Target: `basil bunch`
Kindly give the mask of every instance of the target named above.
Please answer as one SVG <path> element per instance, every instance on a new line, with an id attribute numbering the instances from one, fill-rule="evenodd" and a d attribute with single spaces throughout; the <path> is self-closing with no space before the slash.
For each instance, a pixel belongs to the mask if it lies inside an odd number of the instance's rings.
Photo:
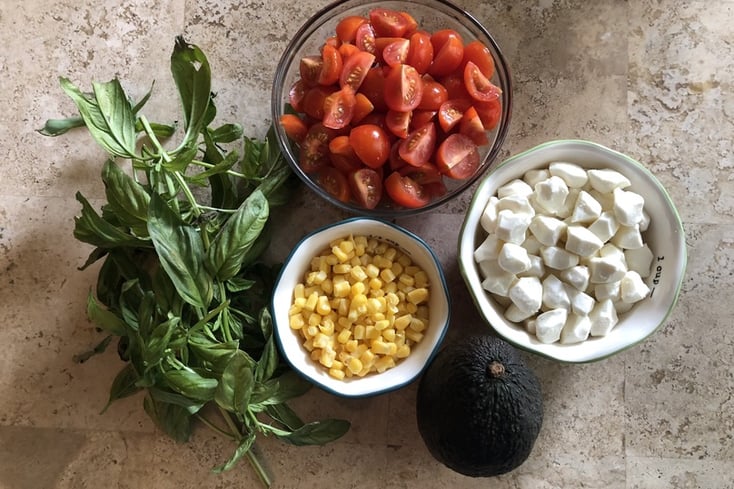
<path id="1" fill-rule="evenodd" d="M 195 419 L 235 440 L 237 446 L 232 456 L 215 471 L 229 470 L 242 456 L 248 458 L 266 486 L 271 482 L 251 449 L 257 433 L 267 434 L 296 445 L 323 444 L 344 435 L 350 425 L 341 419 L 304 423 L 286 402 L 306 392 L 311 385 L 288 368 L 278 355 L 268 305 L 277 269 L 260 261 L 275 224 L 268 218 L 271 207 L 286 204 L 292 185 L 292 175 L 272 139 L 272 130 L 263 141 L 243 137 L 241 126 L 232 123 L 210 128 L 216 114 L 211 87 L 210 66 L 202 50 L 178 37 L 171 58 L 171 69 L 183 107 L 184 136 L 174 149 L 166 150 L 161 142 L 176 134 L 177 126 L 151 123 L 139 112 L 152 93 L 133 106 L 117 80 L 93 84 L 93 93 L 84 93 L 66 79 L 61 79 L 62 88 L 75 102 L 80 116 L 48 121 L 40 133 L 55 136 L 84 125 L 96 142 L 110 154 L 101 171 L 107 199 L 99 214 L 81 194 L 76 194 L 82 208 L 74 228 L 75 239 L 95 246 L 83 268 L 103 259 L 94 294 L 88 295 L 88 317 L 108 335 L 87 357 L 101 351 L 116 337 L 119 355 L 126 363 L 112 383 L 109 403 L 145 390 L 144 410 L 166 434 L 181 442 L 188 440 Z M 224 147 L 240 141 L 242 154 Z M 124 160 L 131 164 L 128 172 L 120 166 Z"/>

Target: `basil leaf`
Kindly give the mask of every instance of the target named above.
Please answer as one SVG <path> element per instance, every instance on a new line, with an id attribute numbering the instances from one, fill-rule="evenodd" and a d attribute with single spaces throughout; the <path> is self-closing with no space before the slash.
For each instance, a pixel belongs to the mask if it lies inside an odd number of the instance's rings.
<path id="1" fill-rule="evenodd" d="M 186 132 L 182 146 L 189 146 L 191 142 L 195 143 L 198 136 L 207 121 L 211 92 L 211 74 L 209 62 L 204 54 L 197 46 L 189 44 L 179 35 L 176 39 L 174 50 L 171 57 L 171 71 L 178 90 L 183 107 Z"/>
<path id="2" fill-rule="evenodd" d="M 212 339 L 198 332 L 192 332 L 189 335 L 187 344 L 193 355 L 201 362 L 203 366 L 208 367 L 217 372 L 222 372 L 229 362 L 232 357 L 238 350 L 238 342 L 234 340 L 225 342 L 220 342 Z"/>
<path id="3" fill-rule="evenodd" d="M 122 319 L 112 312 L 101 307 L 91 292 L 87 299 L 87 314 L 89 318 L 95 325 L 112 334 L 118 336 L 126 336 L 128 328 L 126 324 Z"/>
<path id="4" fill-rule="evenodd" d="M 225 173 L 232 168 L 238 160 L 238 156 L 237 152 L 233 151 L 226 154 L 224 158 L 221 161 L 210 168 L 189 177 L 189 180 L 199 184 L 205 184 L 207 179 L 211 178 L 212 176 Z"/>
<path id="5" fill-rule="evenodd" d="M 142 389 L 136 384 L 139 379 L 139 375 L 132 364 L 128 362 L 118 373 L 112 383 L 108 401 L 102 411 L 105 412 L 112 403 L 116 400 L 131 396 L 135 394 Z"/>
<path id="6" fill-rule="evenodd" d="M 97 143 L 112 155 L 127 158 L 134 158 L 136 141 L 135 122 L 132 108 L 118 80 L 114 79 L 105 83 L 93 83 L 94 98 L 88 96 L 83 93 L 72 83 L 68 79 L 61 77 L 60 82 L 63 89 L 75 103 L 84 122 L 90 133 Z"/>
<path id="7" fill-rule="evenodd" d="M 218 473 L 222 473 L 231 469 L 253 446 L 256 436 L 256 432 L 252 431 L 241 439 L 236 449 L 228 460 L 223 464 L 214 468 L 212 472 Z"/>
<path id="8" fill-rule="evenodd" d="M 238 350 L 231 358 L 221 377 L 219 384 L 215 393 L 214 398 L 218 405 L 231 412 L 245 415 L 247 410 L 254 383 L 252 366 L 249 361 L 244 352 Z"/>
<path id="9" fill-rule="evenodd" d="M 265 406 L 265 411 L 268 415 L 291 431 L 295 430 L 301 427 L 305 424 L 295 412 L 285 403 L 280 403 L 278 404 L 273 404 Z"/>
<path id="10" fill-rule="evenodd" d="M 216 379 L 204 377 L 191 369 L 186 368 L 178 370 L 169 370 L 164 372 L 164 377 L 171 388 L 177 392 L 192 399 L 203 401 L 208 401 L 212 400 L 217 389 L 218 383 Z"/>
<path id="11" fill-rule="evenodd" d="M 261 192 L 255 190 L 229 219 L 217 235 L 209 250 L 208 257 L 208 262 L 213 274 L 222 281 L 232 278 L 239 272 L 243 258 L 260 234 L 269 216 L 269 209 L 267 201 Z"/>
<path id="12" fill-rule="evenodd" d="M 240 139 L 243 135 L 243 129 L 241 125 L 237 124 L 225 124 L 212 131 L 209 131 L 213 140 L 218 143 L 230 143 Z"/>
<path id="13" fill-rule="evenodd" d="M 82 117 L 68 117 L 70 118 L 56 119 L 48 119 L 45 124 L 44 127 L 38 130 L 39 133 L 46 136 L 59 136 L 74 128 L 81 127 L 85 125 Z"/>
<path id="14" fill-rule="evenodd" d="M 158 364 L 163 357 L 165 351 L 168 347 L 172 336 L 180 322 L 179 318 L 174 317 L 160 324 L 153 330 L 147 343 L 143 357 L 143 360 L 147 366 L 152 366 Z"/>
<path id="15" fill-rule="evenodd" d="M 201 238 L 196 229 L 184 223 L 159 195 L 153 194 L 149 209 L 148 231 L 160 260 L 162 266 L 183 299 L 190 304 L 202 308 L 206 308 L 211 300 L 213 292 L 212 280 L 203 264 L 205 254 Z"/>
<path id="16" fill-rule="evenodd" d="M 195 401 L 179 394 L 168 392 L 151 386 L 148 391 L 152 398 L 160 402 L 176 405 L 182 407 L 190 414 L 195 414 L 201 410 L 206 403 L 201 401 Z"/>
<path id="17" fill-rule="evenodd" d="M 92 349 L 82 353 L 76 354 L 72 358 L 75 363 L 84 363 L 92 357 L 99 354 L 103 353 L 107 348 L 110 342 L 112 341 L 113 335 L 107 335 L 96 345 Z"/>
<path id="18" fill-rule="evenodd" d="M 280 376 L 258 385 L 259 386 L 253 394 L 251 402 L 259 404 L 263 406 L 279 404 L 300 396 L 304 394 L 311 389 L 312 384 L 293 371 L 289 370 L 284 373 Z"/>
<path id="19" fill-rule="evenodd" d="M 317 421 L 305 424 L 294 431 L 284 433 L 280 432 L 274 432 L 275 436 L 284 441 L 297 446 L 312 445 L 321 445 L 336 440 L 345 434 L 350 429 L 350 424 L 347 420 L 328 419 L 321 421 Z"/>
<path id="20" fill-rule="evenodd" d="M 150 197 L 143 187 L 126 173 L 113 161 L 108 159 L 103 166 L 102 179 L 105 185 L 105 193 L 108 201 L 108 205 L 120 221 L 131 228 L 134 234 L 139 237 L 148 237 L 147 220 Z"/>
<path id="21" fill-rule="evenodd" d="M 148 242 L 131 235 L 123 230 L 113 225 L 100 217 L 81 193 L 77 193 L 76 198 L 82 205 L 82 211 L 81 216 L 75 218 L 74 236 L 77 240 L 102 248 L 129 247 L 147 247 L 151 245 Z"/>
<path id="22" fill-rule="evenodd" d="M 144 400 L 144 410 L 160 429 L 177 442 L 187 442 L 191 433 L 191 416 L 185 408 L 177 405 L 158 401 L 147 395 Z"/>

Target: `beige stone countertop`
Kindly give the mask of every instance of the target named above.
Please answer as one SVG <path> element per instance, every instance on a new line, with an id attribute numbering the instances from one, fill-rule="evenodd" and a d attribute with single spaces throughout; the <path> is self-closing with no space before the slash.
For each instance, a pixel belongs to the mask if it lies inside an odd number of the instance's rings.
<path id="1" fill-rule="evenodd" d="M 345 417 L 353 426 L 340 441 L 321 447 L 292 447 L 269 437 L 257 441 L 278 488 L 709 489 L 734 489 L 734 380 L 731 306 L 734 295 L 734 33 L 734 0 L 621 0 L 455 0 L 492 32 L 510 63 L 515 85 L 513 119 L 501 159 L 552 139 L 575 138 L 592 140 L 631 155 L 649 168 L 668 189 L 684 221 L 689 255 L 688 268 L 678 305 L 665 324 L 646 342 L 596 364 L 568 365 L 525 354 L 544 386 L 545 422 L 530 459 L 513 473 L 490 479 L 474 479 L 455 474 L 431 458 L 416 430 L 414 385 L 370 399 L 344 400 L 314 389 L 293 404 L 304 417 Z M 269 123 L 270 85 L 277 60 L 293 34 L 327 0 L 156 0 L 79 1 L 4 0 L 0 6 L 0 413 L 0 489 L 156 488 L 174 489 L 257 488 L 257 480 L 245 462 L 222 476 L 210 472 L 232 452 L 231 442 L 205 429 L 196 429 L 189 443 L 179 446 L 156 429 L 143 410 L 141 395 L 116 402 L 102 415 L 112 380 L 122 364 L 113 348 L 81 365 L 73 358 L 102 339 L 85 315 L 86 297 L 96 280 L 96 269 L 78 270 L 91 250 L 72 237 L 73 219 L 81 210 L 74 196 L 78 190 L 98 204 L 105 197 L 99 174 L 104 155 L 82 130 L 51 139 L 36 132 L 48 118 L 73 115 L 75 109 L 58 84 L 61 75 L 84 87 L 118 77 L 128 92 L 141 97 L 155 80 L 154 94 L 145 111 L 163 121 L 178 117 L 168 61 L 176 34 L 201 47 L 210 59 L 220 118 L 241 122 L 248 136 L 262 136 Z M 453 202 L 426 215 L 397 222 L 422 236 L 436 251 L 445 268 L 455 304 L 450 336 L 483 327 L 465 288 L 456 264 L 456 237 L 471 191 Z M 294 203 L 299 209 L 279 247 L 283 253 L 307 231 L 345 216 L 303 190 Z"/>

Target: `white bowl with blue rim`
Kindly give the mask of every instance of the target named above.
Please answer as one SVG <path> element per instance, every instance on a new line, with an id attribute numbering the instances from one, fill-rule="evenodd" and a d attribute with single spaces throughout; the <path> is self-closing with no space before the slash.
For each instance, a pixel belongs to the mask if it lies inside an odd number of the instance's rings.
<path id="1" fill-rule="evenodd" d="M 450 315 L 450 299 L 448 289 L 440 261 L 425 241 L 408 230 L 388 222 L 373 218 L 355 217 L 322 227 L 310 233 L 298 242 L 285 261 L 274 288 L 271 306 L 276 339 L 281 353 L 292 368 L 315 385 L 335 395 L 352 398 L 373 396 L 403 387 L 418 378 L 438 350 L 448 328 Z M 350 235 L 374 238 L 391 244 L 410 257 L 412 261 L 427 273 L 429 284 L 429 321 L 422 340 L 413 346 L 410 355 L 398 361 L 395 366 L 381 373 L 374 372 L 361 377 L 356 376 L 339 380 L 329 375 L 328 370 L 310 357 L 298 332 L 290 328 L 289 311 L 294 300 L 294 291 L 297 284 L 303 282 L 313 257 L 320 256 L 332 241 L 349 237 Z"/>
<path id="2" fill-rule="evenodd" d="M 663 325 L 676 305 L 685 273 L 687 257 L 684 229 L 680 217 L 670 196 L 658 179 L 641 163 L 626 155 L 596 143 L 582 140 L 558 140 L 545 143 L 507 159 L 487 174 L 478 186 L 465 216 L 460 234 L 458 256 L 461 274 L 481 315 L 499 336 L 521 349 L 563 362 L 582 363 L 604 359 L 642 342 Z M 631 186 L 625 189 L 641 195 L 645 200 L 645 209 L 650 217 L 650 225 L 642 237 L 654 255 L 651 272 L 645 281 L 651 291 L 648 297 L 635 304 L 631 310 L 620 315 L 619 322 L 606 336 L 592 337 L 580 343 L 564 344 L 558 343 L 546 344 L 539 341 L 520 324 L 509 321 L 504 316 L 504 307 L 481 286 L 482 278 L 473 253 L 487 235 L 480 223 L 480 218 L 489 199 L 500 187 L 532 170 L 546 168 L 554 161 L 574 162 L 587 169 L 609 168 L 620 172 L 630 180 Z"/>

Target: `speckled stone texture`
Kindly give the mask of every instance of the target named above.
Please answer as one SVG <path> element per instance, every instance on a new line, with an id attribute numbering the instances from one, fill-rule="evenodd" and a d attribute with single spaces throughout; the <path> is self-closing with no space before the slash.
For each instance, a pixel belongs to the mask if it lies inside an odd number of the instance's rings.
<path id="1" fill-rule="evenodd" d="M 463 478 L 435 462 L 424 448 L 415 425 L 415 385 L 371 399 L 343 400 L 314 389 L 293 405 L 307 419 L 329 416 L 350 418 L 353 428 L 341 441 L 322 447 L 293 447 L 265 437 L 257 443 L 278 488 L 298 488 L 689 489 L 734 489 L 734 348 L 730 314 L 734 287 L 734 193 L 732 138 L 734 134 L 734 1 L 625 0 L 497 0 L 456 0 L 490 29 L 510 62 L 515 83 L 513 120 L 502 158 L 555 138 L 591 139 L 638 158 L 666 185 L 684 221 L 689 253 L 688 269 L 678 306 L 663 327 L 646 342 L 600 363 L 568 366 L 528 355 L 527 359 L 542 381 L 546 410 L 545 423 L 530 459 L 514 472 L 491 480 Z M 70 1 L 4 0 L 0 10 L 0 327 L 0 489 L 156 488 L 199 489 L 258 486 L 246 464 L 220 476 L 209 470 L 230 455 L 230 443 L 201 427 L 188 444 L 178 445 L 161 435 L 144 413 L 140 396 L 119 401 L 102 415 L 110 384 L 121 365 L 113 350 L 80 365 L 73 358 L 101 339 L 85 315 L 85 298 L 95 282 L 96 270 L 78 271 L 90 250 L 74 241 L 71 231 L 80 207 L 73 196 L 79 190 L 97 204 L 105 196 L 98 176 L 104 156 L 83 131 L 52 140 L 35 132 L 48 118 L 71 115 L 74 107 L 58 86 L 62 75 L 83 87 L 118 76 L 132 98 L 142 97 L 155 80 L 154 95 L 145 110 L 161 121 L 180 118 L 168 62 L 175 35 L 181 34 L 208 53 L 220 119 L 240 121 L 249 136 L 263 136 L 268 126 L 271 81 L 278 58 L 296 29 L 327 1 L 171 0 Z M 465 289 L 456 264 L 456 237 L 471 191 L 431 214 L 398 221 L 424 238 L 437 251 L 451 286 L 455 313 L 447 339 L 484 328 Z M 293 200 L 295 210 L 278 214 L 284 230 L 270 254 L 281 260 L 300 236 L 319 225 L 346 217 L 304 190 Z"/>

